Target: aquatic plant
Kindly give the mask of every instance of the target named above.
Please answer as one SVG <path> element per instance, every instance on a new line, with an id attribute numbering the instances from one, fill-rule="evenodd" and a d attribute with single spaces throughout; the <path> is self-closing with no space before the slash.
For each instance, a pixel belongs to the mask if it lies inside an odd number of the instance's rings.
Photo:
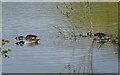
<path id="1" fill-rule="evenodd" d="M 4 49 L 0 48 L 0 54 L 4 56 L 5 58 L 8 57 L 9 59 L 8 52 L 11 52 L 11 49 Z"/>
<path id="2" fill-rule="evenodd" d="M 11 52 L 11 49 L 6 49 L 0 48 L 0 54 L 4 56 L 5 58 L 8 57 L 9 59 L 8 53 Z M 9 40 L 3 39 L 2 38 L 1 43 L 2 46 L 10 42 Z"/>

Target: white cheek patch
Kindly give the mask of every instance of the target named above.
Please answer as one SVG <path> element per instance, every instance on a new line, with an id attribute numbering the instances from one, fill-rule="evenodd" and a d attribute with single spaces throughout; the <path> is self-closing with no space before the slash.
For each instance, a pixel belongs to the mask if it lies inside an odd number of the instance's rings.
<path id="1" fill-rule="evenodd" d="M 32 39 L 35 39 L 35 37 L 32 37 Z"/>

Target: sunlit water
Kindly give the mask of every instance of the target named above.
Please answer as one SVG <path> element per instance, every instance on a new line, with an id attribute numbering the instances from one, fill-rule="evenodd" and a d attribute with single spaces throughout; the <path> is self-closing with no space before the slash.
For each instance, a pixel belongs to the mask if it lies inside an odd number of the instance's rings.
<path id="1" fill-rule="evenodd" d="M 57 37 L 57 33 L 53 26 L 62 24 L 63 25 L 69 23 L 64 21 L 63 22 L 64 17 L 57 9 L 56 7 L 57 3 L 3 3 L 3 29 L 3 38 L 11 40 L 9 41 L 11 42 L 2 47 L 5 48 L 9 48 L 13 51 L 9 53 L 9 58 L 3 58 L 3 72 L 8 73 L 34 73 L 44 73 L 49 72 L 47 73 L 52 73 L 69 72 L 69 71 L 65 69 L 66 64 L 70 64 L 72 65 L 72 69 L 74 68 L 78 68 L 80 64 L 80 61 L 82 61 L 82 57 L 87 55 L 88 50 L 90 46 L 90 39 L 88 38 L 79 38 L 81 39 L 76 41 L 70 40 L 65 40 L 65 39 L 61 37 Z M 93 66 L 93 71 L 97 73 L 105 73 L 103 72 L 112 73 L 117 73 L 118 71 L 118 58 L 116 54 L 113 53 L 117 51 L 114 45 L 109 43 L 106 43 L 106 44 L 99 49 L 98 50 L 97 43 L 94 49 Z M 22 35 L 26 35 L 29 34 L 33 34 L 37 35 L 40 39 L 39 44 L 31 47 L 32 46 L 25 46 L 27 45 L 22 46 L 18 46 L 15 44 L 18 40 L 15 39 L 16 36 Z"/>

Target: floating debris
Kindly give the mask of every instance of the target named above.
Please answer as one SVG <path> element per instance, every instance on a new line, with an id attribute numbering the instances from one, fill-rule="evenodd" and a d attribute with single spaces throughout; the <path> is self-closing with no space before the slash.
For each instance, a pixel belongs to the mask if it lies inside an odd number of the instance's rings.
<path id="1" fill-rule="evenodd" d="M 1 42 L 2 45 L 6 45 L 5 44 L 10 42 L 10 40 L 2 39 Z"/>

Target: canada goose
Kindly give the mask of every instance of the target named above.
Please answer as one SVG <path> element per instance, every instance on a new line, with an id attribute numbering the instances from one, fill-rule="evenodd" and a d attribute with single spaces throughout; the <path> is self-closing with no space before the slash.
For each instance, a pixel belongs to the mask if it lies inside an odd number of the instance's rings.
<path id="1" fill-rule="evenodd" d="M 35 35 L 29 34 L 31 35 L 27 35 L 25 38 L 25 40 L 36 40 L 37 36 Z"/>
<path id="2" fill-rule="evenodd" d="M 101 32 L 98 33 L 95 33 L 94 36 L 96 36 L 100 38 L 104 37 L 105 36 L 107 35 Z"/>
<path id="3" fill-rule="evenodd" d="M 37 36 L 36 35 L 29 34 L 29 35 L 24 36 L 26 37 L 20 36 L 15 38 L 23 41 L 21 41 L 16 43 L 17 45 L 30 44 L 38 44 L 38 41 L 41 39 L 37 39 Z"/>
<path id="4" fill-rule="evenodd" d="M 80 37 L 86 37 L 90 36 L 86 33 L 84 33 L 80 35 L 82 36 Z"/>
<path id="5" fill-rule="evenodd" d="M 24 45 L 24 41 L 19 41 L 21 42 L 17 42 L 14 44 L 22 46 Z"/>
<path id="6" fill-rule="evenodd" d="M 14 39 L 18 40 L 23 40 L 25 38 L 23 36 L 19 36 Z"/>
<path id="7" fill-rule="evenodd" d="M 38 44 L 38 41 L 41 39 L 25 39 L 24 42 L 26 44 Z"/>
<path id="8" fill-rule="evenodd" d="M 107 41 L 105 42 L 110 42 L 111 41 L 111 37 L 104 37 L 101 39 Z"/>

